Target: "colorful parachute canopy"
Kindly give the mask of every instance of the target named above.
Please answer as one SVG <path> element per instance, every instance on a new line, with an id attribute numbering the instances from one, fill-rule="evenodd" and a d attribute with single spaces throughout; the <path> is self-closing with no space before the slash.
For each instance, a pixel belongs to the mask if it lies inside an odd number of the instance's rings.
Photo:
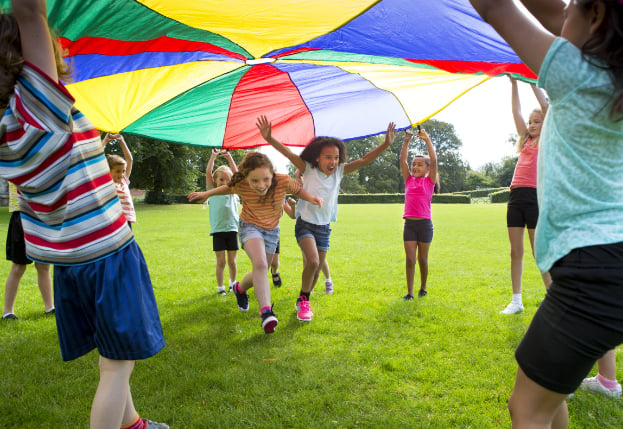
<path id="1" fill-rule="evenodd" d="M 425 121 L 471 88 L 496 75 L 510 73 L 524 79 L 536 78 L 494 30 L 480 19 L 467 0 L 310 0 L 306 1 L 284 0 L 47 0 L 50 26 L 59 34 L 76 74 L 67 89 L 76 97 L 76 104 L 101 131 L 126 132 L 180 143 L 225 148 L 247 148 L 264 144 L 254 122 L 263 113 L 273 122 L 273 136 L 290 146 L 304 146 L 317 134 L 349 139 L 382 133 L 392 120 L 401 128 Z"/>

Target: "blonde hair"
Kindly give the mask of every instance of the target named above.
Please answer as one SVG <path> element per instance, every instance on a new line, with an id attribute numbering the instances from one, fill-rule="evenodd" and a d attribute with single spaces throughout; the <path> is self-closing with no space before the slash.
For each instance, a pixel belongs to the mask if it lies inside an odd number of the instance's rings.
<path id="1" fill-rule="evenodd" d="M 111 170 L 116 166 L 118 165 L 122 165 L 127 166 L 127 163 L 125 159 L 118 155 L 112 154 L 106 156 L 108 163 L 110 171 Z"/>
<path id="2" fill-rule="evenodd" d="M 529 131 L 527 129 L 523 136 L 520 136 L 520 137 L 517 144 L 517 153 L 520 153 L 523 149 L 526 143 L 530 137 Z M 542 116 L 541 117 L 543 121 L 544 117 L 542 110 L 538 108 L 536 108 L 529 114 L 537 113 Z M 536 141 L 536 145 L 534 146 L 538 146 L 539 141 L 540 133 L 539 136 L 533 137 Z"/>
<path id="3" fill-rule="evenodd" d="M 219 174 L 224 173 L 228 174 L 230 178 L 230 181 L 233 174 L 233 173 L 229 166 L 222 165 L 224 166 L 220 166 L 213 171 L 212 177 L 214 182 L 216 182 Z"/>
<path id="4" fill-rule="evenodd" d="M 17 21 L 14 15 L 10 14 L 0 14 L 0 109 L 6 109 L 10 97 L 13 93 L 17 77 L 22 69 L 24 61 L 21 49 L 21 40 Z M 64 52 L 53 32 L 50 30 L 58 75 L 60 80 L 67 82 L 71 80 L 71 68 L 63 59 Z"/>

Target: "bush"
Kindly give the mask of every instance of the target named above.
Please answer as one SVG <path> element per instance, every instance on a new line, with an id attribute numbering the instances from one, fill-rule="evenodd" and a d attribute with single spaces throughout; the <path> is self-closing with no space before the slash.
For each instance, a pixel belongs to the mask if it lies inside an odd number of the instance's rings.
<path id="1" fill-rule="evenodd" d="M 404 204 L 404 194 L 340 194 L 338 198 L 338 204 L 348 204 L 393 203 Z M 432 203 L 447 203 L 470 204 L 470 197 L 467 195 L 443 194 L 433 194 Z"/>
<path id="2" fill-rule="evenodd" d="M 497 192 L 492 193 L 489 195 L 491 204 L 492 203 L 503 203 L 508 202 L 509 199 L 510 189 L 508 188 L 505 189 Z"/>
<path id="3" fill-rule="evenodd" d="M 147 204 L 155 204 L 168 205 L 178 201 L 177 200 L 178 196 L 174 196 L 164 193 L 165 192 L 148 191 L 145 196 L 144 202 Z"/>

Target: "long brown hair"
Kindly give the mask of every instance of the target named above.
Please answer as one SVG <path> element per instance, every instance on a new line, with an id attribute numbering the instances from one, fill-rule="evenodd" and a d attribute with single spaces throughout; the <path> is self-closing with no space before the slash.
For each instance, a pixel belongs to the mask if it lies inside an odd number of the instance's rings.
<path id="1" fill-rule="evenodd" d="M 255 169 L 264 167 L 268 168 L 272 176 L 271 184 L 265 195 L 260 197 L 260 202 L 264 203 L 269 196 L 271 196 L 274 204 L 274 196 L 276 185 L 275 174 L 273 165 L 269 158 L 265 154 L 255 151 L 251 151 L 246 153 L 238 167 L 238 172 L 234 173 L 228 185 L 232 187 L 247 177 L 251 171 L 255 170 Z"/>

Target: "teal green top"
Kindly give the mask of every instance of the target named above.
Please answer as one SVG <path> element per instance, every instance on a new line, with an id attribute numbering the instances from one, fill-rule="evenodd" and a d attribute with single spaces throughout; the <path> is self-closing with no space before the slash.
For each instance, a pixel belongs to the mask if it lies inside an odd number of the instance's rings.
<path id="1" fill-rule="evenodd" d="M 583 59 L 579 49 L 564 39 L 558 38 L 553 43 L 545 58 L 540 71 L 538 85 L 546 90 L 550 100 L 550 104 L 541 133 L 538 163 L 538 177 L 537 188 L 539 204 L 539 217 L 535 235 L 535 256 L 540 270 L 547 273 L 555 262 L 576 248 L 623 242 L 623 120 L 615 121 L 608 119 L 615 91 L 610 74 Z M 616 118 L 623 119 L 623 114 Z"/>
<path id="2" fill-rule="evenodd" d="M 218 195 L 208 198 L 210 226 L 211 228 L 210 235 L 220 232 L 237 232 L 239 223 L 238 196 L 233 194 L 227 195 Z"/>

